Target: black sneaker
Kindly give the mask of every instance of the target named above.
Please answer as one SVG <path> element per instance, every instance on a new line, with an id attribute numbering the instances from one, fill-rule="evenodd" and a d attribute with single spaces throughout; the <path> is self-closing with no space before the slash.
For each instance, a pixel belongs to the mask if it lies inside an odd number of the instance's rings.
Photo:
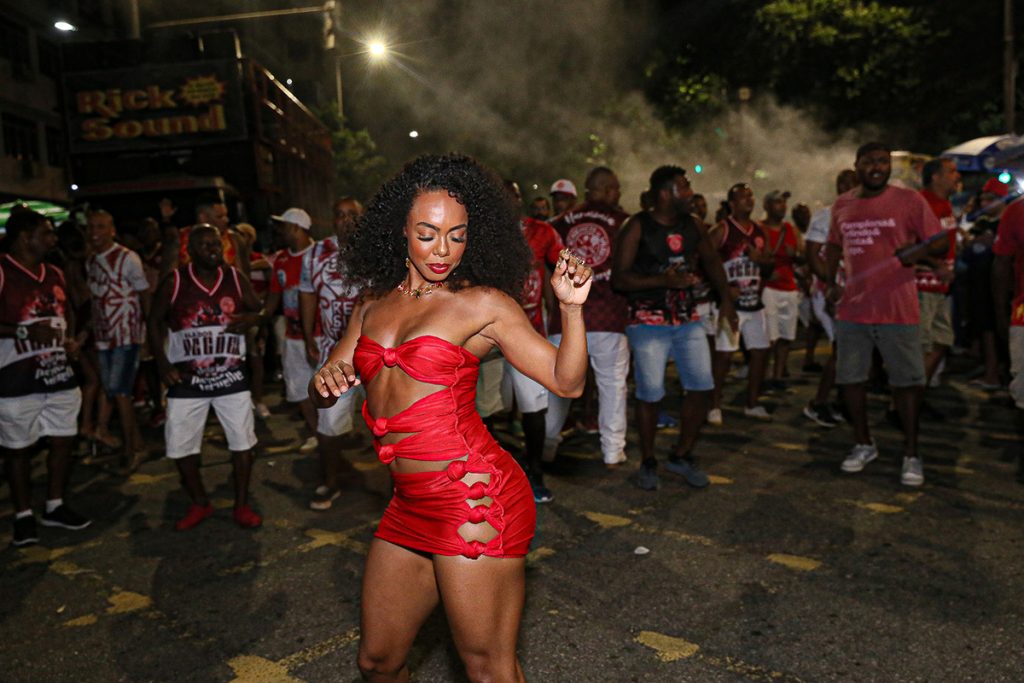
<path id="1" fill-rule="evenodd" d="M 34 516 L 29 516 L 21 518 L 15 518 L 13 526 L 14 527 L 12 545 L 19 547 L 33 545 L 39 542 L 36 523 Z"/>
<path id="2" fill-rule="evenodd" d="M 41 517 L 41 524 L 48 527 L 58 527 L 73 530 L 80 530 L 86 528 L 91 524 L 91 520 L 88 519 L 70 509 L 67 505 L 62 504 L 53 511 L 48 513 L 44 512 Z"/>
<path id="3" fill-rule="evenodd" d="M 836 427 L 838 424 L 827 405 L 818 404 L 811 402 L 803 409 L 803 415 L 823 427 L 832 428 Z"/>
<path id="4" fill-rule="evenodd" d="M 660 479 L 655 465 L 650 466 L 642 464 L 637 473 L 635 480 L 635 484 L 642 490 L 651 491 L 657 490 L 660 486 Z"/>

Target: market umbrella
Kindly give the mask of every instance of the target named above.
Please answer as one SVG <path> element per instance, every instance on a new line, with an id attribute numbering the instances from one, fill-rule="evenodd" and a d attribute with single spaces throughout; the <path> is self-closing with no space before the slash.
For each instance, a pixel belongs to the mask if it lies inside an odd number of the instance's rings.
<path id="1" fill-rule="evenodd" d="M 22 205 L 33 211 L 40 213 L 49 218 L 56 224 L 68 219 L 70 214 L 69 209 L 63 206 L 49 202 L 34 200 L 17 200 L 9 203 L 0 204 L 0 236 L 5 232 L 4 227 L 14 207 Z"/>

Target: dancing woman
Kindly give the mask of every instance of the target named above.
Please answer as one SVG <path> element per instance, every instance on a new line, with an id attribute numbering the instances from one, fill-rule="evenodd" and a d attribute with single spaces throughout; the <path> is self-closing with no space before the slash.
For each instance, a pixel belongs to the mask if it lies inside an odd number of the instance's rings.
<path id="1" fill-rule="evenodd" d="M 358 383 L 364 383 L 367 398 L 362 410 L 380 460 L 389 466 L 395 491 L 369 549 L 362 589 L 360 670 L 369 681 L 407 681 L 407 656 L 419 628 L 439 602 L 443 603 L 456 646 L 472 681 L 524 681 L 515 647 L 525 594 L 525 557 L 534 532 L 536 512 L 529 483 L 522 470 L 488 433 L 475 409 L 474 397 L 480 358 L 496 345 L 510 364 L 560 396 L 577 397 L 582 392 L 587 364 L 586 339 L 581 307 L 590 289 L 590 268 L 564 251 L 551 278 L 563 326 L 563 343 L 556 348 L 536 332 L 516 300 L 522 291 L 532 258 L 521 232 L 515 209 L 497 177 L 467 156 L 452 155 L 419 157 L 382 187 L 359 222 L 347 254 L 349 273 L 364 286 L 365 301 L 354 311 L 346 333 L 310 383 L 310 396 L 319 407 L 327 407 Z"/>

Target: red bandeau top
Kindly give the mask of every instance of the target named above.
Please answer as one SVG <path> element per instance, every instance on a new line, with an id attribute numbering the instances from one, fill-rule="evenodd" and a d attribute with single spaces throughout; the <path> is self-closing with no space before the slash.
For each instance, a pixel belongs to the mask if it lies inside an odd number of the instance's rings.
<path id="1" fill-rule="evenodd" d="M 426 461 L 447 461 L 464 457 L 482 439 L 489 435 L 476 410 L 475 399 L 479 359 L 464 348 L 436 336 L 426 335 L 410 339 L 393 348 L 386 348 L 363 334 L 358 340 L 353 356 L 353 363 L 363 382 L 368 386 L 383 367 L 397 367 L 417 381 L 439 386 L 437 391 L 417 400 L 393 416 L 371 416 L 364 400 L 362 410 L 363 417 L 374 436 L 374 445 L 381 463 L 389 464 L 397 457 Z M 379 439 L 389 433 L 409 434 L 394 444 L 382 444 Z"/>

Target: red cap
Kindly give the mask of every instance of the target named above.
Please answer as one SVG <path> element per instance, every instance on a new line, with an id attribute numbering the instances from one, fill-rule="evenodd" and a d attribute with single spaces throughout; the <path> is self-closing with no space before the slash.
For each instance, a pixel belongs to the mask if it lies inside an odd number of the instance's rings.
<path id="1" fill-rule="evenodd" d="M 990 178 L 984 185 L 981 192 L 991 194 L 1004 199 L 1009 193 L 1009 189 L 1007 185 L 996 178 Z"/>

